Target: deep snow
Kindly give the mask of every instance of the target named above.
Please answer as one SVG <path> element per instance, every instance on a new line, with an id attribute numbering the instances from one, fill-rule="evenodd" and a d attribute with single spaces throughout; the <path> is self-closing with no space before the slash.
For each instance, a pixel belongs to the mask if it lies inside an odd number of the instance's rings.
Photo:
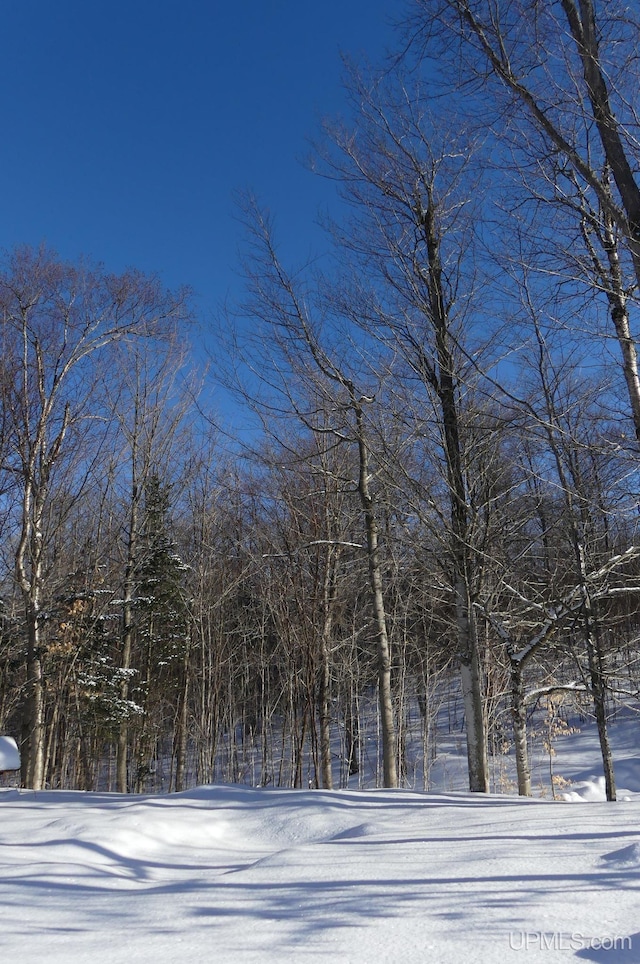
<path id="1" fill-rule="evenodd" d="M 582 801 L 598 795 L 598 765 L 592 733 L 567 738 L 559 755 L 575 780 L 566 790 L 571 803 L 493 795 L 399 791 L 299 791 L 228 786 L 202 787 L 177 795 L 135 797 L 101 793 L 0 791 L 0 935 L 3 964 L 142 962 L 148 964 L 309 961 L 488 964 L 535 959 L 553 961 L 640 961 L 640 762 L 637 747 L 638 725 L 634 721 L 613 729 L 625 799 L 614 804 Z"/>

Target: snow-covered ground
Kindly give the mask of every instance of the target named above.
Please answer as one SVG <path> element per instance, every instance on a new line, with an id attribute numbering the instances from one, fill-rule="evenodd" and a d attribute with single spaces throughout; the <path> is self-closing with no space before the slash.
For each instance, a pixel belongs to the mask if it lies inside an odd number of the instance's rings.
<path id="1" fill-rule="evenodd" d="M 2 964 L 137 964 L 310 961 L 464 964 L 535 960 L 640 962 L 640 725 L 632 719 L 612 729 L 622 800 L 612 805 L 602 801 L 597 750 L 592 730 L 559 739 L 553 768 L 567 780 L 567 802 L 506 796 L 378 790 L 300 791 L 229 786 L 202 787 L 182 794 L 138 797 L 98 793 L 0 791 L 0 943 Z"/>

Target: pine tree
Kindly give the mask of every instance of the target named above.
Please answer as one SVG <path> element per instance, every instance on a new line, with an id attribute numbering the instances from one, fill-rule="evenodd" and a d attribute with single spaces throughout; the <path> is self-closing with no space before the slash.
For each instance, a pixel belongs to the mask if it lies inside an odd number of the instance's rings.
<path id="1" fill-rule="evenodd" d="M 151 771 L 153 758 L 161 751 L 160 742 L 169 727 L 173 727 L 174 744 L 179 744 L 178 733 L 186 691 L 188 648 L 188 604 L 184 585 L 186 568 L 176 550 L 176 545 L 170 534 L 169 507 L 169 492 L 157 475 L 152 475 L 146 483 L 144 517 L 141 535 L 141 558 L 138 570 L 135 618 L 140 674 L 135 700 L 145 708 L 138 737 L 135 789 L 140 793 Z"/>

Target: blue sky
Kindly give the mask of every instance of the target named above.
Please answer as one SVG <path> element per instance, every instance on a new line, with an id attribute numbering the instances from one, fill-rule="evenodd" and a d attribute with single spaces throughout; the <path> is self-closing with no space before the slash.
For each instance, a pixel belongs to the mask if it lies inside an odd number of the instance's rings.
<path id="1" fill-rule="evenodd" d="M 330 185 L 308 172 L 301 163 L 321 116 L 339 113 L 342 105 L 340 52 L 378 60 L 394 39 L 389 19 L 400 12 L 401 0 L 326 0 L 320 5 L 291 0 L 238 0 L 237 4 L 195 0 L 15 0 L 3 4 L 3 52 L 0 61 L 0 90 L 4 134 L 0 165 L 1 193 L 0 248 L 45 242 L 67 259 L 86 254 L 117 271 L 129 265 L 160 274 L 168 285 L 189 284 L 198 292 L 200 313 L 206 315 L 233 289 L 240 229 L 234 217 L 233 191 L 252 188 L 277 215 L 280 235 L 294 251 L 319 242 L 312 226 L 318 207 L 331 199 Z"/>

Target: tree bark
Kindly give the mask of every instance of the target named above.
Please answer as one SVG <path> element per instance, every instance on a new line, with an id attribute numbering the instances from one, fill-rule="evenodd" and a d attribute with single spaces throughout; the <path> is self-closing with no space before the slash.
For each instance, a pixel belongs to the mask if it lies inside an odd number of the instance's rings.
<path id="1" fill-rule="evenodd" d="M 531 772 L 528 753 L 527 732 L 527 720 L 523 674 L 523 667 L 521 661 L 510 658 L 511 674 L 511 706 L 518 787 L 518 793 L 522 796 L 531 796 Z"/>
<path id="2" fill-rule="evenodd" d="M 440 247 L 432 183 L 427 188 L 427 205 L 417 212 L 424 234 L 428 256 L 427 281 L 430 320 L 435 335 L 437 366 L 430 379 L 439 401 L 442 419 L 447 480 L 450 500 L 452 579 L 455 596 L 458 656 L 460 665 L 466 722 L 470 791 L 487 793 L 489 785 L 482 679 L 476 623 L 471 592 L 472 578 L 472 564 L 469 556 L 470 540 L 467 491 L 463 472 L 459 414 L 454 376 L 454 362 L 450 346 L 449 321 L 443 286 Z"/>
<path id="3" fill-rule="evenodd" d="M 352 401 L 356 418 L 359 456 L 359 471 L 358 490 L 363 510 L 366 530 L 369 579 L 377 633 L 378 692 L 382 739 L 384 787 L 398 787 L 397 738 L 393 708 L 391 681 L 391 658 L 384 601 L 382 567 L 379 548 L 379 533 L 373 498 L 369 487 L 369 453 L 366 441 L 362 408 L 352 394 Z"/>
<path id="4" fill-rule="evenodd" d="M 127 793 L 129 788 L 128 773 L 129 742 L 128 707 L 134 630 L 133 619 L 133 601 L 135 594 L 135 569 L 137 550 L 139 491 L 134 477 L 132 488 L 129 521 L 129 531 L 127 541 L 127 555 L 125 569 L 123 593 L 122 642 L 120 661 L 120 668 L 122 675 L 120 683 L 121 717 L 118 733 L 116 773 L 116 784 L 118 793 Z M 133 470 L 135 474 L 136 455 L 135 448 L 132 457 Z"/>

